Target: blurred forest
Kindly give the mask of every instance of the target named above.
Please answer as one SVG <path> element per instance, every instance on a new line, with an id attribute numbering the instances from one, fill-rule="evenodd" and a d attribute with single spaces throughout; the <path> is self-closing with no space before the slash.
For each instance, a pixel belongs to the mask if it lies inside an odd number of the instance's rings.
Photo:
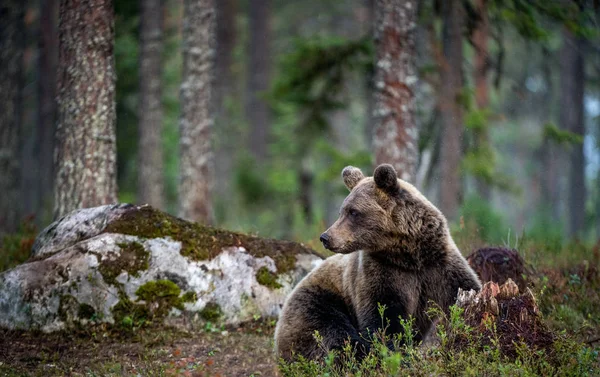
<path id="1" fill-rule="evenodd" d="M 193 2 L 188 0 L 98 1 L 114 11 L 114 50 L 114 67 L 109 59 L 106 73 L 99 64 L 91 70 L 104 80 L 116 74 L 115 110 L 104 118 L 107 128 L 116 119 L 116 184 L 119 202 L 148 203 L 172 213 L 195 218 L 186 208 L 199 208 L 204 220 L 216 226 L 272 237 L 302 240 L 316 247 L 318 235 L 334 221 L 346 191 L 339 176 L 345 165 L 359 166 L 369 176 L 375 164 L 388 161 L 399 150 L 411 158 L 394 166 L 448 216 L 454 229 L 482 242 L 513 245 L 523 236 L 560 244 L 573 237 L 588 242 L 600 238 L 600 3 L 596 0 L 448 0 L 405 1 L 407 12 L 397 12 L 398 18 L 387 18 L 386 8 L 392 1 L 358 0 L 226 0 Z M 56 140 L 57 125 L 70 122 L 57 101 L 67 90 L 57 84 L 66 72 L 59 69 L 59 0 L 25 1 L 11 0 L 0 5 L 0 213 L 0 234 L 48 225 L 59 212 L 54 191 L 62 154 Z M 398 35 L 413 35 L 399 41 L 408 97 L 400 122 L 407 132 L 387 139 L 385 120 L 378 119 L 384 110 L 386 69 L 390 68 L 381 52 L 390 37 L 377 29 L 389 22 L 399 25 Z M 199 158 L 186 159 L 187 150 L 207 157 L 202 176 L 190 172 Z M 186 129 L 200 113 L 203 132 Z M 214 59 L 214 70 L 200 63 L 203 58 Z M 204 199 L 187 199 L 191 193 Z"/>

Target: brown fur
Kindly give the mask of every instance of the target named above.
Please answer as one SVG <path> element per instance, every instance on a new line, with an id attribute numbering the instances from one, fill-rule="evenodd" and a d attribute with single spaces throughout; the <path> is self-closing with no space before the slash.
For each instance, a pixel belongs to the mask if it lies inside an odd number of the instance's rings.
<path id="1" fill-rule="evenodd" d="M 417 339 L 423 339 L 431 328 L 431 319 L 425 314 L 431 302 L 445 309 L 454 303 L 459 288 L 480 290 L 480 281 L 460 253 L 450 235 L 446 220 L 440 211 L 410 184 L 397 178 L 394 169 L 389 165 L 381 165 L 375 170 L 374 177 L 365 178 L 357 168 L 346 167 L 342 174 L 345 183 L 351 192 L 342 204 L 339 219 L 321 236 L 325 246 L 338 254 L 329 258 L 302 280 L 287 299 L 276 328 L 275 341 L 278 355 L 288 361 L 293 360 L 295 354 L 311 359 L 322 357 L 328 350 L 340 349 L 346 341 L 352 342 L 359 357 L 369 351 L 368 333 L 380 329 L 382 321 L 377 310 L 378 303 L 386 306 L 385 317 L 391 321 L 386 333 L 393 334 L 402 331 L 397 317 L 415 318 L 414 327 Z M 313 336 L 317 330 L 323 338 L 325 349 L 318 348 Z"/>

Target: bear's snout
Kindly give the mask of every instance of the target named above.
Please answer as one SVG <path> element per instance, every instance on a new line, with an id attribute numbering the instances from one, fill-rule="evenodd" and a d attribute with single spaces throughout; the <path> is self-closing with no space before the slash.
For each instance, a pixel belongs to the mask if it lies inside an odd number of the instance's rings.
<path id="1" fill-rule="evenodd" d="M 331 239 L 327 232 L 321 233 L 320 240 L 326 249 L 330 249 L 331 248 L 331 244 L 330 243 Z"/>

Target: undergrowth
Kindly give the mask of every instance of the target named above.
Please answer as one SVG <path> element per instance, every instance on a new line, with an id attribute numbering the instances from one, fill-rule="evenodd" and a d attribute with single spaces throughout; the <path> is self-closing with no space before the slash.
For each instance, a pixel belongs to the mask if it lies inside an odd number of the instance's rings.
<path id="1" fill-rule="evenodd" d="M 492 321 L 485 324 L 487 331 L 482 332 L 466 324 L 463 318 L 462 308 L 453 306 L 447 316 L 437 311 L 433 314 L 441 316 L 436 328 L 436 341 L 426 345 L 414 344 L 410 321 L 401 320 L 405 332 L 391 337 L 385 334 L 385 330 L 381 330 L 370 337 L 371 351 L 365 358 L 359 361 L 354 356 L 353 348 L 349 343 L 340 351 L 330 351 L 324 359 L 319 361 L 309 360 L 299 357 L 296 362 L 288 363 L 279 359 L 279 369 L 285 377 L 308 376 L 402 376 L 406 375 L 417 376 L 541 376 L 594 376 L 600 374 L 599 350 L 568 337 L 563 333 L 558 333 L 552 344 L 546 349 L 530 349 L 525 343 L 513 344 L 517 355 L 503 352 L 500 336 Z M 315 332 L 315 339 L 322 348 L 324 340 Z"/>

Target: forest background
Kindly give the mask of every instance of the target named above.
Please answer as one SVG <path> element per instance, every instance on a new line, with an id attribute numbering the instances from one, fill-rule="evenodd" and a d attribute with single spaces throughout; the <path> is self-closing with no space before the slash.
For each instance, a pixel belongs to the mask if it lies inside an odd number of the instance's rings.
<path id="1" fill-rule="evenodd" d="M 346 191 L 338 174 L 345 165 L 356 165 L 370 174 L 375 163 L 387 162 L 381 144 L 395 137 L 377 121 L 378 102 L 376 76 L 382 61 L 374 35 L 386 2 L 369 0 L 269 1 L 221 0 L 214 2 L 216 23 L 210 38 L 214 41 L 211 104 L 207 119 L 214 123 L 206 139 L 212 141 L 210 149 L 202 149 L 212 164 L 212 174 L 205 183 L 212 187 L 205 219 L 185 215 L 187 203 L 181 199 L 181 135 L 184 65 L 184 20 L 186 9 L 183 0 L 114 1 L 114 58 L 116 78 L 116 172 L 119 202 L 149 203 L 161 209 L 221 227 L 272 237 L 299 240 L 319 249 L 318 236 L 335 218 Z M 600 237 L 600 8 L 597 1 L 482 0 L 441 2 L 433 1 L 407 2 L 415 6 L 413 49 L 408 48 L 415 73 L 410 102 L 414 118 L 404 125 L 414 144 L 396 145 L 412 164 L 406 177 L 447 214 L 458 237 L 466 237 L 470 249 L 485 243 L 515 246 L 525 237 L 558 247 L 571 238 L 590 243 Z M 38 230 L 49 224 L 58 213 L 55 193 L 57 101 L 59 1 L 26 2 L 6 0 L 2 17 L 22 23 L 16 43 L 8 44 L 10 27 L 3 28 L 3 66 L 11 61 L 16 70 L 3 69 L 2 77 L 18 94 L 15 109 L 5 105 L 0 116 L 2 132 L 18 124 L 18 137 L 2 146 L 8 152 L 1 181 L 5 188 L 1 208 L 15 216 L 2 220 L 2 234 Z"/>

